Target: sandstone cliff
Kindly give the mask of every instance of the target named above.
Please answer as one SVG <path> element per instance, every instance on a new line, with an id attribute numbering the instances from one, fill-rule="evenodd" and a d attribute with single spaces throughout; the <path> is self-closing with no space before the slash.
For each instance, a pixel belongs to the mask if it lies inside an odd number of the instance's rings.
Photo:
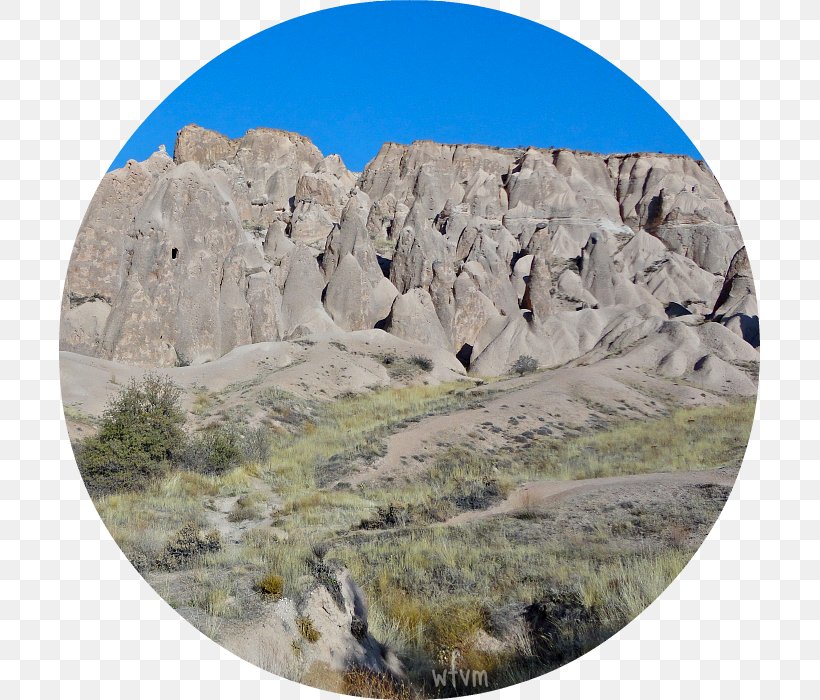
<path id="1" fill-rule="evenodd" d="M 474 374 L 503 374 L 522 353 L 546 366 L 643 348 L 641 357 L 655 369 L 675 376 L 707 370 L 731 377 L 728 364 L 753 360 L 758 342 L 757 307 L 751 273 L 734 216 L 709 167 L 688 157 L 648 153 L 605 155 L 560 149 L 500 148 L 419 141 L 409 145 L 386 143 L 361 174 L 351 173 L 338 156 L 323 156 L 307 137 L 277 130 L 256 128 L 237 140 L 193 125 L 179 131 L 173 160 L 161 150 L 143 163 L 133 162 L 105 176 L 81 226 L 64 287 L 61 349 L 143 366 L 187 365 L 211 361 L 244 344 L 376 328 L 448 351 Z"/>

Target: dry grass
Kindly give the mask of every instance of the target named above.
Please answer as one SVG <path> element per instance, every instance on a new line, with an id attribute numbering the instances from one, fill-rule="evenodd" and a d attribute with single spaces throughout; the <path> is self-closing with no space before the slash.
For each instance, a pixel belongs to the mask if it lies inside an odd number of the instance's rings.
<path id="1" fill-rule="evenodd" d="M 488 614 L 512 602 L 532 603 L 550 589 L 578 591 L 578 595 L 599 620 L 596 633 L 576 640 L 577 631 L 567 630 L 567 644 L 578 644 L 586 651 L 631 620 L 667 587 L 689 559 L 691 552 L 661 548 L 639 554 L 608 543 L 597 547 L 575 539 L 564 543 L 546 543 L 535 536 L 525 539 L 516 535 L 513 523 L 500 521 L 467 527 L 431 527 L 371 538 L 352 544 L 339 544 L 330 554 L 347 564 L 356 580 L 362 581 L 371 604 L 370 630 L 377 638 L 385 641 L 407 662 L 415 682 L 428 682 L 431 668 L 447 666 L 444 660 L 457 653 L 462 668 L 488 669 L 491 687 L 498 687 L 534 676 L 533 663 L 542 674 L 548 670 L 538 659 L 526 656 L 527 639 L 518 639 L 512 658 L 509 650 L 493 654 L 475 644 L 480 634 L 489 631 Z M 566 643 L 560 637 L 553 642 L 558 645 Z"/>
<path id="2" fill-rule="evenodd" d="M 310 545 L 305 541 L 299 541 L 292 538 L 286 541 L 280 541 L 274 532 L 268 529 L 255 529 L 247 532 L 244 536 L 239 557 L 241 563 L 254 569 L 265 572 L 274 571 L 283 578 L 283 597 L 295 597 L 301 594 L 312 580 L 309 564 L 312 557 Z"/>
<path id="3" fill-rule="evenodd" d="M 221 495 L 234 495 L 249 488 L 253 481 L 253 473 L 257 467 L 248 465 L 217 476 L 184 471 L 174 472 L 149 484 L 143 491 L 111 494 L 96 499 L 95 504 L 102 519 L 117 543 L 135 567 L 142 571 L 148 570 L 162 553 L 169 539 L 187 523 L 194 523 L 203 528 L 207 526 L 204 503 L 210 497 Z"/>
<path id="4" fill-rule="evenodd" d="M 345 694 L 359 697 L 372 698 L 378 698 L 384 700 L 411 700 L 414 696 L 407 684 L 398 682 L 389 675 L 375 672 L 362 668 L 355 668 L 344 674 L 342 690 Z"/>
<path id="5" fill-rule="evenodd" d="M 93 416 L 84 412 L 75 406 L 68 404 L 64 404 L 63 407 L 65 417 L 67 421 L 71 421 L 91 427 L 97 427 L 99 423 L 99 420 Z"/>
<path id="6" fill-rule="evenodd" d="M 267 514 L 267 500 L 265 494 L 257 491 L 239 497 L 233 507 L 228 517 L 229 522 L 241 522 L 249 520 L 258 520 L 264 518 Z"/>
<path id="7" fill-rule="evenodd" d="M 293 422 L 273 437 L 270 463 L 246 465 L 217 476 L 177 471 L 151 484 L 142 492 L 110 495 L 96 500 L 101 516 L 128 557 L 142 569 L 150 568 L 183 525 L 209 526 L 204 504 L 217 496 L 239 498 L 229 520 L 238 522 L 265 517 L 274 494 L 283 500 L 269 527 L 246 530 L 240 544 L 207 554 L 184 573 L 191 576 L 189 597 L 179 600 L 206 613 L 205 633 L 218 635 L 223 620 L 242 614 L 243 599 L 236 591 L 251 591 L 261 606 L 263 597 L 299 599 L 316 581 L 312 567 L 317 549 L 329 548 L 326 557 L 344 565 L 364 589 L 370 604 L 369 632 L 399 655 L 408 668 L 415 691 L 432 692 L 430 671 L 456 653 L 463 668 L 487 669 L 491 687 L 500 687 L 539 675 L 555 665 L 554 659 L 578 655 L 624 625 L 656 598 L 680 571 L 717 513 L 713 510 L 656 513 L 634 507 L 617 520 L 601 517 L 577 532 L 562 531 L 548 522 L 548 514 L 526 503 L 521 517 L 503 517 L 454 527 L 437 523 L 461 511 L 483 508 L 505 496 L 516 484 L 535 478 L 567 479 L 736 465 L 742 457 L 755 408 L 749 401 L 716 408 L 680 409 L 656 421 L 618 423 L 598 432 L 565 440 L 543 439 L 494 456 L 463 448 L 447 449 L 409 486 L 325 489 L 327 467 L 337 469 L 374 458 L 389 433 L 425 416 L 467 407 L 476 399 L 463 391 L 471 384 L 462 383 L 396 388 L 341 399 L 333 403 L 290 410 L 291 395 L 274 391 L 264 395 L 265 408 Z M 521 630 L 501 651 L 490 651 L 479 642 L 495 633 L 493 614 L 510 604 L 529 605 L 552 589 L 577 599 L 595 621 L 593 626 L 558 627 L 549 656 Z M 349 695 L 410 699 L 412 690 L 387 676 L 356 669 L 325 680 Z M 404 519 L 376 531 L 359 531 L 359 523 L 390 504 L 398 504 Z M 321 638 L 310 617 L 297 619 L 301 649 Z"/>
<path id="8" fill-rule="evenodd" d="M 192 413 L 198 416 L 202 416 L 206 415 L 214 403 L 214 398 L 209 392 L 200 390 L 196 393 L 192 402 Z"/>
<path id="9" fill-rule="evenodd" d="M 284 579 L 279 574 L 271 573 L 264 577 L 263 577 L 259 583 L 259 589 L 265 594 L 275 598 L 279 598 L 282 596 L 284 589 Z"/>
<path id="10" fill-rule="evenodd" d="M 428 683 L 431 669 L 456 653 L 462 668 L 488 670 L 490 687 L 503 687 L 543 673 L 594 647 L 645 609 L 678 575 L 716 518 L 729 492 L 727 487 L 689 488 L 664 498 L 653 492 L 632 501 L 587 500 L 582 514 L 569 501 L 558 522 L 559 513 L 528 507 L 525 517 L 505 516 L 456 526 L 415 523 L 334 540 L 328 556 L 343 562 L 363 585 L 371 604 L 370 629 L 377 638 L 386 640 L 408 665 L 414 684 Z M 585 623 L 561 622 L 533 647 L 524 631 L 506 640 L 504 649 L 494 652 L 479 644 L 480 638 L 495 634 L 491 617 L 510 603 L 525 605 L 541 599 L 552 590 L 560 601 L 576 601 L 585 618 Z M 464 468 L 443 469 L 438 479 L 450 470 L 461 481 L 486 472 L 479 456 L 469 459 L 462 455 Z M 734 432 L 727 425 L 724 434 L 744 434 L 747 414 L 736 411 Z M 685 413 L 671 417 L 670 422 L 686 420 Z M 736 453 L 733 461 L 736 466 L 742 455 Z"/>
<path id="11" fill-rule="evenodd" d="M 299 434 L 286 433 L 274 437 L 272 448 L 273 459 L 271 465 L 275 485 L 285 496 L 292 497 L 316 490 L 318 486 L 317 465 L 340 456 L 347 460 L 366 458 L 378 453 L 378 447 L 387 432 L 403 421 L 465 406 L 472 400 L 464 394 L 465 383 L 457 382 L 432 386 L 416 386 L 397 389 L 390 389 L 343 399 L 327 406 L 315 422 L 306 424 Z"/>
<path id="12" fill-rule="evenodd" d="M 561 479 L 580 479 L 630 474 L 711 469 L 740 463 L 746 448 L 754 414 L 754 401 L 737 401 L 724 406 L 676 409 L 669 416 L 655 420 L 620 422 L 609 428 L 572 439 L 552 439 L 537 441 L 515 454 L 513 459 L 522 463 L 517 473 L 528 473 L 532 479 L 545 476 Z"/>
<path id="13" fill-rule="evenodd" d="M 296 618 L 296 627 L 303 638 L 310 643 L 316 643 L 321 637 L 321 633 L 316 628 L 312 619 L 308 616 L 301 616 Z"/>

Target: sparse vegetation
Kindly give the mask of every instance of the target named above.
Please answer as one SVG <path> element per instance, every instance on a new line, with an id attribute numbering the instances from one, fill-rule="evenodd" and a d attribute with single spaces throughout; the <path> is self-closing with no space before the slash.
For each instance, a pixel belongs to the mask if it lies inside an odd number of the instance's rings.
<path id="1" fill-rule="evenodd" d="M 645 421 L 620 420 L 608 427 L 571 440 L 556 438 L 536 440 L 515 453 L 515 459 L 522 463 L 516 471 L 535 477 L 579 479 L 641 473 L 710 469 L 739 464 L 747 444 L 755 406 L 750 401 L 737 401 L 722 406 L 674 409 L 667 417 Z"/>
<path id="2" fill-rule="evenodd" d="M 264 494 L 257 492 L 244 495 L 238 498 L 228 517 L 229 522 L 241 522 L 249 520 L 256 520 L 264 517 L 266 510 L 266 502 Z"/>
<path id="3" fill-rule="evenodd" d="M 192 411 L 195 415 L 200 416 L 205 415 L 212 406 L 213 404 L 213 398 L 207 391 L 201 390 L 196 393 L 196 394 L 192 403 Z"/>
<path id="4" fill-rule="evenodd" d="M 418 355 L 414 355 L 409 358 L 409 362 L 417 367 L 423 371 L 428 372 L 432 371 L 434 367 L 434 363 L 428 358 L 424 356 Z"/>
<path id="5" fill-rule="evenodd" d="M 273 465 L 273 483 L 287 497 L 302 496 L 313 491 L 324 482 L 333 481 L 325 475 L 317 474 L 317 467 L 326 465 L 335 458 L 348 467 L 358 460 L 365 460 L 379 454 L 385 434 L 402 422 L 467 406 L 476 399 L 464 394 L 465 383 L 429 385 L 384 390 L 343 399 L 324 406 L 315 421 L 300 433 L 283 433 L 273 437 L 272 450 L 277 457 Z"/>
<path id="6" fill-rule="evenodd" d="M 394 380 L 405 381 L 413 378 L 421 372 L 430 372 L 434 366 L 433 361 L 424 356 L 418 355 L 407 357 L 402 357 L 389 353 L 381 356 L 380 360 L 387 370 L 389 377 Z"/>
<path id="7" fill-rule="evenodd" d="M 157 567 L 166 570 L 175 570 L 189 565 L 196 559 L 206 554 L 217 551 L 221 548 L 222 544 L 218 531 L 204 531 L 194 522 L 189 522 L 184 525 L 171 539 L 167 544 L 163 553 L 157 561 Z"/>
<path id="8" fill-rule="evenodd" d="M 310 643 L 316 643 L 321 637 L 321 633 L 316 628 L 312 619 L 307 616 L 301 616 L 296 619 L 296 625 L 299 632 L 306 641 Z"/>
<path id="9" fill-rule="evenodd" d="M 753 412 L 751 401 L 710 408 L 677 409 L 656 420 L 623 420 L 617 411 L 594 406 L 595 413 L 608 416 L 585 434 L 523 431 L 518 441 L 478 448 L 483 430 L 469 431 L 470 445 L 446 444 L 415 465 L 412 479 L 348 485 L 345 480 L 383 455 L 388 435 L 432 415 L 478 406 L 481 399 L 468 390 L 475 382 L 401 386 L 347 395 L 328 403 L 304 399 L 276 387 L 255 391 L 257 379 L 234 388 L 268 414 L 267 424 L 252 427 L 236 413 L 221 420 L 217 394 L 201 400 L 200 417 L 211 426 L 186 436 L 180 413 L 172 412 L 175 441 L 155 459 L 140 491 L 114 486 L 94 493 L 100 513 L 128 557 L 147 577 L 179 577 L 173 604 L 194 610 L 192 621 L 209 635 L 223 634 L 237 620 L 253 619 L 272 601 L 288 597 L 302 612 L 287 651 L 302 660 L 322 635 L 302 604 L 317 585 L 323 586 L 341 609 L 345 605 L 337 573 L 345 567 L 364 590 L 370 606 L 367 625 L 355 615 L 349 631 L 362 640 L 369 634 L 397 654 L 409 671 L 409 683 L 359 668 L 306 675 L 340 692 L 391 698 L 445 695 L 451 691 L 432 685 L 432 671 L 451 667 L 487 670 L 488 689 L 506 686 L 545 672 L 592 648 L 635 616 L 664 589 L 685 564 L 724 504 L 729 489 L 710 484 L 651 499 L 630 498 L 615 503 L 587 497 L 583 506 L 548 507 L 524 496 L 521 507 L 490 519 L 459 522 L 500 503 L 524 482 L 736 466 L 741 458 Z M 420 356 L 387 361 L 388 374 L 401 382 L 433 369 L 430 360 Z M 236 537 L 223 539 L 213 527 L 216 517 L 235 526 Z M 503 430 L 514 430 L 524 415 L 512 415 Z M 124 388 L 133 403 L 137 382 Z M 179 395 L 171 393 L 171 409 L 178 409 Z M 139 436 L 148 428 L 131 426 Z M 136 473 L 128 464 L 122 474 Z"/>
<path id="10" fill-rule="evenodd" d="M 534 518 L 525 531 L 510 517 L 471 526 L 417 529 L 339 544 L 331 553 L 348 565 L 355 579 L 363 581 L 371 604 L 370 630 L 377 639 L 390 639 L 392 647 L 405 659 L 414 660 L 410 676 L 419 684 L 429 683 L 431 668 L 447 666 L 455 648 L 463 668 L 488 668 L 490 687 L 500 687 L 542 673 L 592 648 L 633 618 L 672 581 L 692 553 L 661 547 L 643 552 L 630 550 L 627 541 L 617 539 L 602 545 L 579 533 L 564 542 L 544 538 L 546 524 Z M 483 634 L 503 635 L 496 617 L 517 600 L 523 609 L 533 601 L 545 601 L 553 590 L 564 591 L 565 600 L 574 602 L 575 608 L 558 613 L 552 630 L 524 628 L 506 633 L 521 636 L 519 651 L 525 654 L 511 658 L 508 652 L 490 654 L 477 643 Z M 595 623 L 578 627 L 579 617 Z"/>

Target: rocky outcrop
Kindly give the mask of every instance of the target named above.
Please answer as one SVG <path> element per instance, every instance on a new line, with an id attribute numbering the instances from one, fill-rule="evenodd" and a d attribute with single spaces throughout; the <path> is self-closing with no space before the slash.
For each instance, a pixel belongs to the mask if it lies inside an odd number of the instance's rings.
<path id="1" fill-rule="evenodd" d="M 409 145 L 386 143 L 360 175 L 351 173 L 338 156 L 323 156 L 307 137 L 273 129 L 253 129 L 237 140 L 193 125 L 179 131 L 173 162 L 164 152 L 106 175 L 83 223 L 65 284 L 61 341 L 63 349 L 147 366 L 207 362 L 240 345 L 323 333 L 377 328 L 455 354 L 472 373 L 504 373 L 521 353 L 533 356 L 544 366 L 568 362 L 593 351 L 616 352 L 612 333 L 629 334 L 637 324 L 655 329 L 637 343 L 646 345 L 653 333 L 667 334 L 669 315 L 727 328 L 753 347 L 759 343 L 753 282 L 734 216 L 708 167 L 687 157 L 645 153 L 606 155 L 560 149 L 500 148 L 419 141 Z M 697 335 L 703 354 L 723 358 Z M 664 366 L 679 366 L 673 356 Z"/>
<path id="2" fill-rule="evenodd" d="M 736 253 L 731 262 L 711 316 L 712 320 L 716 321 L 741 337 L 753 346 L 758 347 L 760 342 L 759 333 L 758 307 L 755 293 L 753 276 L 745 246 Z"/>

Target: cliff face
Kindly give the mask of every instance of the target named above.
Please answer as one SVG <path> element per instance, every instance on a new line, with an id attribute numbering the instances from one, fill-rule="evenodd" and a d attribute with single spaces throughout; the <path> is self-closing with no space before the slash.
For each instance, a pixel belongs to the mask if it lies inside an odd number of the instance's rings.
<path id="1" fill-rule="evenodd" d="M 501 374 L 523 353 L 547 365 L 563 363 L 612 343 L 613 329 L 627 330 L 682 324 L 698 337 L 691 350 L 729 360 L 746 353 L 736 342 L 741 338 L 756 344 L 757 313 L 753 285 L 737 225 L 718 183 L 706 166 L 687 157 L 656 154 L 603 155 L 566 150 L 513 149 L 417 142 L 410 145 L 385 144 L 361 175 L 349 172 L 338 156 L 324 157 L 306 137 L 273 129 L 256 129 L 237 140 L 192 125 L 179 132 L 173 161 L 163 152 L 106 175 L 82 223 L 66 280 L 61 331 L 61 349 L 149 367 L 207 362 L 242 344 L 377 327 L 449 350 L 475 373 Z M 711 346 L 693 319 L 708 320 Z"/>

